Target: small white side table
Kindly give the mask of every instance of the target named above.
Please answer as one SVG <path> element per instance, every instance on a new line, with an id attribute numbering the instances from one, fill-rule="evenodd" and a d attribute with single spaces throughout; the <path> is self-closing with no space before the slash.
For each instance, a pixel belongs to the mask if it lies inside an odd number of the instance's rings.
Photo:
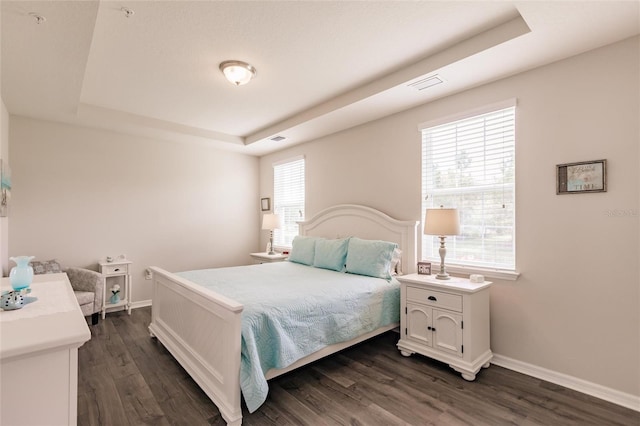
<path id="1" fill-rule="evenodd" d="M 102 312 L 103 320 L 107 311 L 114 311 L 118 308 L 125 308 L 130 316 L 131 312 L 131 291 L 132 283 L 130 271 L 133 262 L 126 260 L 116 260 L 111 262 L 103 261 L 99 262 L 99 272 L 104 275 L 104 285 Z M 120 280 L 120 277 L 123 277 L 124 283 L 120 290 L 120 301 L 114 304 L 109 301 L 112 295 L 111 290 L 112 285 L 109 284 L 109 281 L 113 281 Z"/>
<path id="2" fill-rule="evenodd" d="M 409 356 L 415 352 L 448 364 L 466 380 L 473 381 L 481 368 L 488 368 L 493 357 L 490 347 L 490 291 L 491 282 L 471 283 L 469 279 L 452 277 L 448 280 L 437 279 L 433 276 L 411 274 L 397 277 L 401 284 L 401 336 L 397 346 L 403 356 Z"/>
<path id="3" fill-rule="evenodd" d="M 273 255 L 270 255 L 266 252 L 262 252 L 258 253 L 249 253 L 256 263 L 269 263 L 280 262 L 284 261 L 288 258 L 288 254 L 277 253 Z"/>

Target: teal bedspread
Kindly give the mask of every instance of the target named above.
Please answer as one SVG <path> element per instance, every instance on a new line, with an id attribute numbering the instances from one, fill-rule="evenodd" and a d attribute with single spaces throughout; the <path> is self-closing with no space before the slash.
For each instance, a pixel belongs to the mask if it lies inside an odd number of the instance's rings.
<path id="1" fill-rule="evenodd" d="M 289 262 L 282 262 L 247 266 L 188 271 L 175 274 L 243 304 L 240 383 L 243 396 L 250 412 L 254 412 L 266 399 L 269 388 L 264 374 L 271 368 L 285 368 L 296 361 L 329 345 L 349 340 L 376 329 L 399 321 L 399 284 L 394 278 L 389 282 L 382 279 L 342 273 Z"/>

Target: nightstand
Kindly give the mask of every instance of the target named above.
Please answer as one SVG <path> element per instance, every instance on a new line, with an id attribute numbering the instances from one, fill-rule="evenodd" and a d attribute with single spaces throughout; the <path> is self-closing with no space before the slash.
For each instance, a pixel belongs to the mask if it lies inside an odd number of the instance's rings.
<path id="1" fill-rule="evenodd" d="M 493 356 L 490 347 L 490 321 L 489 288 L 492 283 L 487 281 L 483 283 L 471 283 L 468 279 L 452 277 L 448 280 L 441 280 L 429 275 L 410 274 L 396 277 L 401 284 L 401 337 L 397 345 L 403 356 L 409 356 L 415 352 L 446 363 L 456 371 L 460 373 L 465 380 L 474 381 L 479 369 L 488 367 Z"/>
<path id="2" fill-rule="evenodd" d="M 276 253 L 274 255 L 270 255 L 264 251 L 260 253 L 250 253 L 251 258 L 253 258 L 255 263 L 269 263 L 280 262 L 284 261 L 288 258 L 288 254 Z"/>
<path id="3" fill-rule="evenodd" d="M 104 277 L 104 287 L 102 311 L 102 317 L 104 320 L 107 310 L 114 311 L 118 308 L 125 308 L 130 316 L 131 312 L 131 288 L 132 284 L 131 275 L 131 266 L 133 262 L 126 260 L 116 260 L 111 262 L 103 261 L 99 262 L 99 271 Z M 112 286 L 121 282 L 119 297 L 118 303 L 111 303 L 112 290 Z"/>

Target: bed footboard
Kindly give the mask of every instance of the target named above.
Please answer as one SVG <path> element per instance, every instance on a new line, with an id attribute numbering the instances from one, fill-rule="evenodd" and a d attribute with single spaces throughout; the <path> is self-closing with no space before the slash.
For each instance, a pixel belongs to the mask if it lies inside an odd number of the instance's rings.
<path id="1" fill-rule="evenodd" d="M 243 305 L 159 268 L 151 267 L 153 274 L 153 295 L 152 316 L 149 332 L 160 341 L 216 405 L 220 411 L 222 416 L 229 425 L 240 425 L 242 420 L 241 397 L 239 378 L 241 355 L 241 317 Z"/>

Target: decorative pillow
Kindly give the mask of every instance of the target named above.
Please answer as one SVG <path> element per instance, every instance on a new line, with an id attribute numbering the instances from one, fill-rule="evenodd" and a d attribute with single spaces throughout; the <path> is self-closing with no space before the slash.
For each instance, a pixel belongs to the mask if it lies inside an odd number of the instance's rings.
<path id="1" fill-rule="evenodd" d="M 60 273 L 64 271 L 61 265 L 56 259 L 45 261 L 33 261 L 29 263 L 33 268 L 34 274 L 41 274 Z"/>
<path id="2" fill-rule="evenodd" d="M 314 262 L 316 240 L 321 239 L 317 237 L 303 236 L 295 236 L 292 242 L 292 248 L 288 259 L 289 261 L 306 265 L 313 266 Z"/>
<path id="3" fill-rule="evenodd" d="M 346 272 L 356 274 L 382 278 L 387 280 L 391 279 L 390 269 L 394 251 L 397 247 L 397 244 L 379 240 L 365 240 L 353 237 L 349 241 L 346 262 Z"/>
<path id="4" fill-rule="evenodd" d="M 402 268 L 401 260 L 402 256 L 402 250 L 395 248 L 392 254 L 392 259 L 390 267 L 390 275 L 394 276 L 397 275 L 403 275 Z"/>
<path id="5" fill-rule="evenodd" d="M 349 238 L 332 240 L 326 239 L 320 239 L 316 241 L 315 248 L 315 253 L 313 265 L 315 267 L 333 270 L 341 272 L 345 267 Z"/>

